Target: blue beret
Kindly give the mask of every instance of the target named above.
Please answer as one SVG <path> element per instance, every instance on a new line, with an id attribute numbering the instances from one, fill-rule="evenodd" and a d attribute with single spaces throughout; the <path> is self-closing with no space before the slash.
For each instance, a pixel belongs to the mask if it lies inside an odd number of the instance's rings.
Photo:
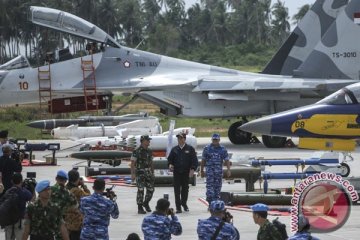
<path id="1" fill-rule="evenodd" d="M 59 170 L 57 173 L 57 177 L 59 177 L 63 178 L 67 180 L 68 179 L 68 175 L 66 171 L 62 170 Z"/>
<path id="2" fill-rule="evenodd" d="M 212 136 L 212 139 L 220 139 L 220 134 L 216 133 L 215 132 Z"/>
<path id="3" fill-rule="evenodd" d="M 210 209 L 211 211 L 215 211 L 216 212 L 225 210 L 225 205 L 224 201 L 220 200 L 214 200 L 216 201 L 212 201 L 210 204 Z"/>
<path id="4" fill-rule="evenodd" d="M 267 212 L 269 209 L 269 208 L 266 204 L 258 203 L 256 204 L 251 206 L 251 209 L 255 212 L 263 211 Z"/>
<path id="5" fill-rule="evenodd" d="M 41 181 L 37 183 L 35 188 L 36 192 L 40 193 L 41 192 L 47 188 L 50 187 L 50 181 L 46 180 L 42 180 L 44 181 Z"/>

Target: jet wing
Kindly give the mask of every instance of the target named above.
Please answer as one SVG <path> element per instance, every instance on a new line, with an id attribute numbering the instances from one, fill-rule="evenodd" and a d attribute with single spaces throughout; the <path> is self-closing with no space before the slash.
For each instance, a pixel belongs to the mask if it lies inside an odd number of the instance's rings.
<path id="1" fill-rule="evenodd" d="M 333 91 L 337 90 L 350 84 L 358 82 L 357 80 L 338 80 L 312 79 L 296 78 L 280 76 L 269 76 L 260 74 L 252 75 L 248 75 L 242 76 L 241 75 L 235 76 L 210 76 L 201 78 L 197 85 L 193 90 L 193 92 L 215 91 L 216 92 L 248 91 L 269 90 L 276 90 L 280 92 L 304 90 L 309 90 L 318 91 L 322 90 Z"/>

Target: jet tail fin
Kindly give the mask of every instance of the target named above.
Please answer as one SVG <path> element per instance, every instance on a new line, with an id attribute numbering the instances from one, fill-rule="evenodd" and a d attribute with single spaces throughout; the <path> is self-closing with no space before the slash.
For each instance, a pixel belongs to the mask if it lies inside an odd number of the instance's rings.
<path id="1" fill-rule="evenodd" d="M 328 29 L 339 15 L 344 9 L 348 2 L 348 0 L 317 0 L 303 18 L 278 51 L 264 69 L 262 73 L 266 74 L 283 75 L 292 75 L 294 70 L 298 68 L 306 59 L 316 45 L 321 39 Z"/>
<path id="2" fill-rule="evenodd" d="M 310 54 L 309 56 L 294 74 L 294 76 L 303 78 L 350 79 L 358 80 L 360 76 L 360 67 L 359 63 L 360 57 L 360 46 L 359 42 L 360 36 L 360 1 L 356 0 L 352 0 L 331 26 Z"/>

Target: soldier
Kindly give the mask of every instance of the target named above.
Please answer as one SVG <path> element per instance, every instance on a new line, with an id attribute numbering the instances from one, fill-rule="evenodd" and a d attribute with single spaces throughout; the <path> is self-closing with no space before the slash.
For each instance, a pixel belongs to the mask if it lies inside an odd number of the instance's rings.
<path id="1" fill-rule="evenodd" d="M 202 159 L 201 163 L 200 172 L 202 179 L 205 175 L 204 170 L 204 166 L 206 166 L 206 199 L 209 204 L 213 201 L 220 199 L 220 194 L 222 185 L 223 167 L 223 162 L 226 162 L 227 170 L 226 174 L 229 178 L 231 174 L 230 169 L 230 163 L 227 150 L 224 146 L 220 145 L 220 135 L 215 132 L 212 136 L 212 143 L 206 146 L 203 151 L 202 155 Z"/>
<path id="2" fill-rule="evenodd" d="M 316 237 L 311 235 L 310 229 L 310 225 L 308 219 L 302 214 L 301 213 L 298 217 L 298 231 L 294 234 L 296 235 L 291 236 L 288 240 L 307 240 L 309 239 L 314 240 L 318 240 L 320 239 Z"/>
<path id="3" fill-rule="evenodd" d="M 84 215 L 83 227 L 82 227 L 80 240 L 95 240 L 99 239 L 104 240 L 109 240 L 108 228 L 110 221 L 110 216 L 115 219 L 117 219 L 119 215 L 118 205 L 115 200 L 115 194 L 110 194 L 110 199 L 104 198 L 103 194 L 105 187 L 105 181 L 102 179 L 96 179 L 93 185 L 94 194 L 81 198 L 80 202 L 80 210 Z"/>
<path id="4" fill-rule="evenodd" d="M 209 206 L 211 217 L 207 219 L 199 220 L 198 222 L 197 231 L 199 239 L 209 239 L 230 240 L 237 240 L 241 238 L 237 230 L 230 221 L 232 220 L 226 217 L 225 203 L 220 200 L 216 200 L 211 202 Z"/>
<path id="5" fill-rule="evenodd" d="M 66 171 L 62 170 L 57 171 L 56 179 L 56 183 L 55 185 L 51 187 L 51 201 L 61 209 L 62 213 L 62 218 L 66 217 L 65 216 L 65 212 L 70 208 L 74 208 L 74 209 L 78 207 L 78 204 L 74 195 L 69 192 L 70 191 L 65 188 L 65 185 L 68 179 L 68 175 Z M 61 240 L 60 233 L 61 232 L 57 232 L 56 237 L 56 239 Z"/>
<path id="6" fill-rule="evenodd" d="M 177 236 L 182 234 L 182 226 L 174 212 L 173 208 L 169 208 L 170 202 L 166 199 L 162 198 L 157 201 L 156 210 L 150 215 L 144 218 L 142 224 L 142 229 L 144 236 L 144 240 L 148 240 L 157 239 L 166 240 L 171 239 L 172 234 Z"/>
<path id="7" fill-rule="evenodd" d="M 58 205 L 51 202 L 50 198 L 51 194 L 50 183 L 47 179 L 42 181 L 38 182 L 35 189 L 38 194 L 38 198 L 34 203 L 30 203 L 26 209 L 25 220 L 25 226 L 22 240 L 27 240 L 30 234 L 31 240 L 35 240 L 54 239 L 56 232 L 60 231 L 62 236 L 63 240 L 69 240 L 68 234 L 64 223 L 62 217 L 62 212 Z"/>
<path id="8" fill-rule="evenodd" d="M 176 213 L 182 213 L 181 206 L 183 206 L 185 212 L 190 211 L 187 205 L 189 186 L 189 176 L 193 176 L 195 171 L 198 166 L 198 161 L 195 150 L 192 146 L 186 144 L 186 133 L 181 133 L 176 136 L 178 140 L 178 145 L 172 148 L 170 153 L 168 157 L 169 170 L 173 171 L 174 187 L 174 191 L 176 207 Z"/>
<path id="9" fill-rule="evenodd" d="M 268 212 L 267 214 L 268 209 L 267 205 L 260 203 L 258 203 L 250 207 L 253 211 L 253 218 L 254 222 L 260 226 L 257 236 L 257 240 L 281 240 L 283 239 L 281 234 L 278 230 L 267 218 Z"/>
<path id="10" fill-rule="evenodd" d="M 81 229 L 83 221 L 83 216 L 79 208 L 69 208 L 65 213 L 65 223 L 66 227 L 69 232 L 69 234 L 70 240 L 78 240 L 80 239 Z M 76 199 L 78 204 L 80 203 L 80 199 L 85 196 L 89 196 L 90 192 L 86 185 L 84 183 L 82 179 L 81 179 L 78 171 L 74 169 L 73 169 L 68 172 L 68 180 L 69 180 L 66 186 L 67 189 L 74 195 Z"/>
<path id="11" fill-rule="evenodd" d="M 151 201 L 154 191 L 154 175 L 153 160 L 152 151 L 149 147 L 151 138 L 147 134 L 140 137 L 141 146 L 136 149 L 133 152 L 131 159 L 131 175 L 133 182 L 136 175 L 136 184 L 138 189 L 137 196 L 138 214 L 144 214 L 146 213 L 143 208 L 144 206 L 147 212 L 151 212 L 151 207 L 150 209 L 149 202 Z M 144 188 L 146 188 L 146 194 L 144 200 Z"/>

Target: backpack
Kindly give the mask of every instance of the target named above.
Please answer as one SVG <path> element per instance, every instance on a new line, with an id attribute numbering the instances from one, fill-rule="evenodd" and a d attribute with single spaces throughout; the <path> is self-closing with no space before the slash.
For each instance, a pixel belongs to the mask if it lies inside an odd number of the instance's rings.
<path id="1" fill-rule="evenodd" d="M 288 238 L 288 237 L 286 229 L 286 225 L 282 223 L 278 220 L 278 217 L 272 221 L 273 226 L 279 231 L 281 235 L 283 240 L 289 239 Z"/>
<path id="2" fill-rule="evenodd" d="M 15 224 L 22 217 L 21 214 L 19 207 L 20 199 L 17 188 L 15 187 L 11 187 L 13 188 L 8 189 L 5 193 L 0 199 L 0 226 L 3 227 Z"/>

